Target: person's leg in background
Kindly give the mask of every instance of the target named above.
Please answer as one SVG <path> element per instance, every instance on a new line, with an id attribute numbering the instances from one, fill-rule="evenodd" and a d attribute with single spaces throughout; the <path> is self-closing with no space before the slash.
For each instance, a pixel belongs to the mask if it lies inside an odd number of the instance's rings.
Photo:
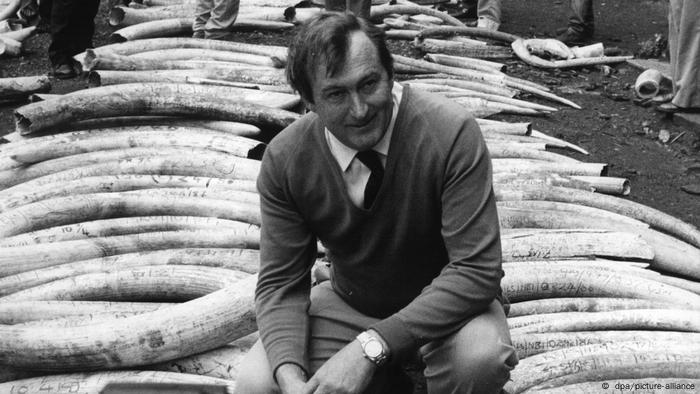
<path id="1" fill-rule="evenodd" d="M 501 0 L 479 0 L 477 4 L 477 17 L 478 15 L 477 27 L 495 31 L 499 29 L 501 21 Z"/>
<path id="2" fill-rule="evenodd" d="M 367 19 L 370 15 L 371 4 L 371 0 L 325 0 L 325 9 L 329 11 L 333 11 L 342 12 L 347 11 L 352 12 L 356 15 Z"/>
<path id="3" fill-rule="evenodd" d="M 94 21 L 99 4 L 99 0 L 87 0 L 83 1 L 71 0 L 52 0 L 51 7 L 50 25 L 51 41 L 48 52 L 54 75 L 58 78 L 65 79 L 75 77 L 77 74 L 73 66 L 72 56 L 77 54 L 92 46 L 92 37 L 94 33 Z"/>
<path id="4" fill-rule="evenodd" d="M 557 39 L 568 45 L 585 43 L 593 38 L 594 30 L 594 21 L 593 0 L 570 0 L 570 12 L 568 22 L 568 26 L 564 32 L 557 36 Z"/>
<path id="5" fill-rule="evenodd" d="M 38 9 L 39 21 L 36 28 L 37 33 L 50 33 L 50 24 L 52 9 L 52 0 L 40 0 L 38 5 Z"/>
<path id="6" fill-rule="evenodd" d="M 205 38 L 205 26 L 211 15 L 211 11 L 213 7 L 213 0 L 197 0 L 195 6 L 195 11 L 193 24 L 192 28 L 193 32 L 192 38 Z"/>
<path id="7" fill-rule="evenodd" d="M 675 109 L 700 109 L 700 90 L 697 85 L 700 81 L 700 26 L 700 3 L 696 0 L 670 0 L 669 7 L 669 47 L 671 70 L 674 92 L 670 108 Z"/>
<path id="8" fill-rule="evenodd" d="M 71 16 L 79 6 L 77 1 L 67 0 L 52 0 L 51 5 L 50 30 L 51 40 L 48 50 L 49 57 L 54 75 L 59 78 L 73 78 L 76 74 L 71 63 L 70 50 L 74 38 L 71 31 Z"/>
<path id="9" fill-rule="evenodd" d="M 499 301 L 495 300 L 486 311 L 470 320 L 457 332 L 443 340 L 431 342 L 420 349 L 426 366 L 425 375 L 429 394 L 440 394 L 499 393 L 510 376 L 510 372 L 519 361 L 512 345 L 504 311 Z"/>
<path id="10" fill-rule="evenodd" d="M 206 39 L 217 39 L 219 40 L 228 38 L 231 36 L 232 28 L 238 16 L 239 10 L 240 0 L 214 0 L 211 10 L 211 14 L 205 25 L 204 33 Z"/>
<path id="11" fill-rule="evenodd" d="M 346 0 L 346 9 L 352 12 L 356 15 L 365 19 L 369 19 L 370 15 L 371 4 L 371 0 Z"/>
<path id="12" fill-rule="evenodd" d="M 99 7 L 99 0 L 82 0 L 76 14 L 73 16 L 71 24 L 75 38 L 76 36 L 75 44 L 72 49 L 72 56 L 82 52 L 89 48 L 94 48 L 93 39 L 95 31 L 95 20 Z"/>

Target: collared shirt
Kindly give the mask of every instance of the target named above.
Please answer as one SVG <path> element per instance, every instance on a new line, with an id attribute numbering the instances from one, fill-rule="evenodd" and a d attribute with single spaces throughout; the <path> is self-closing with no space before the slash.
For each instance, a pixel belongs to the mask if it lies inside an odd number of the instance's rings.
<path id="1" fill-rule="evenodd" d="M 339 140 L 326 128 L 325 133 L 326 140 L 330 149 L 331 153 L 338 163 L 343 174 L 343 178 L 350 198 L 354 205 L 362 208 L 364 201 L 364 190 L 371 173 L 370 169 L 363 164 L 355 157 L 358 151 L 345 145 Z M 391 118 L 387 130 L 381 140 L 372 148 L 378 155 L 383 166 L 386 166 L 387 157 L 392 134 L 397 116 L 403 90 L 400 84 L 395 82 L 392 87 L 392 99 L 393 105 Z"/>

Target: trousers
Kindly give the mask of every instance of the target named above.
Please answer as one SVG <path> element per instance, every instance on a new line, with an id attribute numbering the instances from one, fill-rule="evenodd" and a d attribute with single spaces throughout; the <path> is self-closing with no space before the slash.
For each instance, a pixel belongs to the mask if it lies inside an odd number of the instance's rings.
<path id="1" fill-rule="evenodd" d="M 700 2 L 696 0 L 670 0 L 669 7 L 669 47 L 671 71 L 674 88 L 674 96 L 672 103 L 678 107 L 691 108 L 700 108 L 700 62 Z"/>
<path id="2" fill-rule="evenodd" d="M 240 0 L 197 0 L 195 8 L 195 16 L 193 24 L 193 32 L 204 31 L 204 38 L 211 39 L 219 39 L 227 37 L 231 33 L 231 28 L 237 19 L 239 11 Z"/>
<path id="3" fill-rule="evenodd" d="M 39 4 L 39 16 L 48 22 L 51 36 L 51 42 L 48 49 L 49 58 L 52 65 L 71 64 L 73 56 L 84 51 L 85 49 L 93 47 L 92 40 L 95 28 L 94 19 L 99 9 L 99 0 L 85 0 L 81 1 L 71 0 L 41 0 Z"/>
<path id="4" fill-rule="evenodd" d="M 339 11 L 341 12 L 346 11 L 353 12 L 357 16 L 362 17 L 367 19 L 370 16 L 371 0 L 325 0 L 325 9 L 329 11 Z"/>
<path id="5" fill-rule="evenodd" d="M 518 361 L 512 345 L 504 311 L 499 301 L 494 300 L 487 310 L 465 322 L 461 329 L 450 335 L 422 346 L 416 354 L 416 359 L 425 365 L 424 374 L 429 394 L 499 393 Z M 311 288 L 310 322 L 310 339 L 308 345 L 310 375 L 316 372 L 325 362 L 362 332 L 378 320 L 357 311 L 345 303 L 333 290 L 329 280 Z M 241 362 L 237 382 L 236 393 L 257 394 L 280 393 L 279 389 L 274 380 L 262 343 L 258 340 Z M 364 394 L 410 393 L 405 385 L 406 377 L 402 372 L 402 365 L 391 362 L 378 370 Z"/>
<path id="6" fill-rule="evenodd" d="M 501 20 L 501 0 L 479 0 L 477 3 L 477 14 L 478 18 L 486 18 L 491 20 L 500 24 Z"/>
<path id="7" fill-rule="evenodd" d="M 592 35 L 594 30 L 594 23 L 593 0 L 570 0 L 570 11 L 568 24 L 569 28 L 577 32 Z"/>

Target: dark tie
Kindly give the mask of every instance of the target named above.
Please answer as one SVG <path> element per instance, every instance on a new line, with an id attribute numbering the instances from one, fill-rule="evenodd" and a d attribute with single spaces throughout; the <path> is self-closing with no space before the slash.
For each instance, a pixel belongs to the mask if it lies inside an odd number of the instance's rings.
<path id="1" fill-rule="evenodd" d="M 384 169 L 381 162 L 378 153 L 372 150 L 367 151 L 363 151 L 356 154 L 357 159 L 361 161 L 364 165 L 370 169 L 371 173 L 366 185 L 364 195 L 364 208 L 369 210 L 378 192 L 381 185 L 384 173 Z"/>

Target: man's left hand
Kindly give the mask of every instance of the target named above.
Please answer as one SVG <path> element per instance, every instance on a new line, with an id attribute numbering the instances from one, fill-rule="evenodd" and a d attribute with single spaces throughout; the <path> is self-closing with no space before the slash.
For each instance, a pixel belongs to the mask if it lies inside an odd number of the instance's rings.
<path id="1" fill-rule="evenodd" d="M 365 358 L 361 345 L 357 340 L 353 340 L 327 361 L 309 380 L 305 387 L 304 394 L 359 394 L 367 387 L 377 367 L 374 363 Z"/>

